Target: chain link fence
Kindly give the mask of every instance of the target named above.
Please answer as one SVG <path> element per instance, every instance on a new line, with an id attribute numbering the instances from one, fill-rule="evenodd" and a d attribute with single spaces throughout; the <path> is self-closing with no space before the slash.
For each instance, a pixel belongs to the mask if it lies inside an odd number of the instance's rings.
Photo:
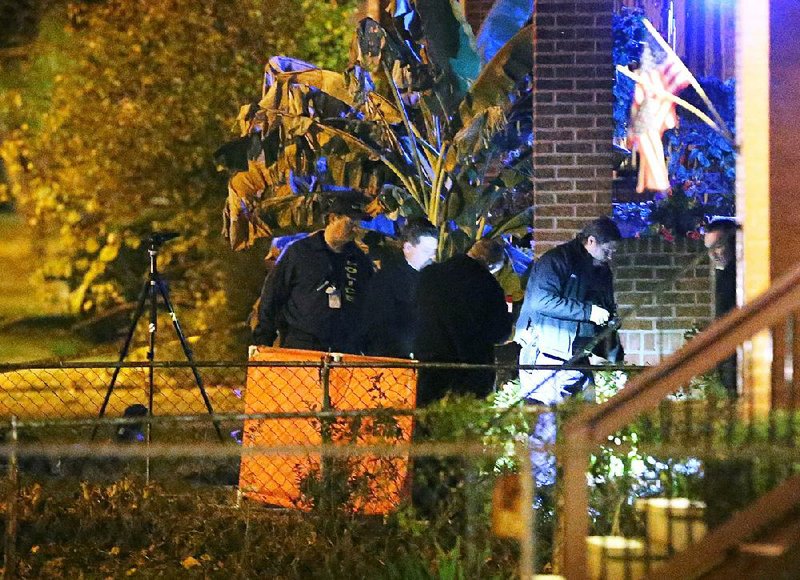
<path id="1" fill-rule="evenodd" d="M 8 364 L 0 369 L 0 410 L 6 442 L 1 453 L 10 475 L 3 484 L 6 570 L 21 577 L 71 576 L 93 567 L 104 575 L 143 574 L 238 576 L 332 577 L 344 570 L 360 570 L 359 577 L 426 577 L 446 568 L 464 577 L 515 576 L 534 568 L 533 513 L 517 498 L 532 497 L 531 478 L 506 479 L 528 461 L 526 428 L 520 404 L 492 430 L 498 412 L 475 399 L 415 411 L 416 372 L 420 366 L 464 371 L 469 365 L 427 365 L 351 361 L 330 356 L 313 360 L 256 361 L 248 363 L 173 362 L 21 366 Z M 490 509 L 499 478 L 512 493 L 499 494 L 505 517 Z M 88 546 L 97 557 L 76 556 Z M 297 529 L 305 530 L 309 536 L 300 540 Z M 67 534 L 68 525 L 82 533 Z M 213 543 L 231 548 L 223 553 Z"/>
<path id="2" fill-rule="evenodd" d="M 564 540 L 558 514 L 571 503 L 559 488 L 559 478 L 541 483 L 542 466 L 557 471 L 571 441 L 536 439 L 536 428 L 544 415 L 559 425 L 592 402 L 571 399 L 553 408 L 533 408 L 525 404 L 517 373 L 544 367 L 493 368 L 511 378 L 486 402 L 468 398 L 443 401 L 419 410 L 414 408 L 415 372 L 423 366 L 463 371 L 466 365 L 421 365 L 325 358 L 315 360 L 257 361 L 246 363 L 145 363 L 3 366 L 0 370 L 0 424 L 6 438 L 0 454 L 9 474 L 0 484 L 7 574 L 25 577 L 156 575 L 222 577 L 333 577 L 345 569 L 359 577 L 393 578 L 428 577 L 450 570 L 465 577 L 515 577 L 552 572 Z M 794 404 L 759 417 L 746 400 L 729 397 L 713 373 L 698 377 L 589 453 L 590 568 L 592 578 L 642 578 L 731 521 L 737 511 L 760 499 L 780 505 L 770 494 L 797 476 L 799 430 Z M 594 368 L 596 394 L 599 402 L 617 393 L 637 367 Z"/>

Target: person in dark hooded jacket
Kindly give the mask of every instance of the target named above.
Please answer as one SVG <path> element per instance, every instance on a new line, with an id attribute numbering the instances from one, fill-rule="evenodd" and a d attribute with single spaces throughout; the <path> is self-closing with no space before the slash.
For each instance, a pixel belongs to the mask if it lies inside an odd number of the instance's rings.
<path id="1" fill-rule="evenodd" d="M 422 362 L 494 364 L 494 346 L 508 338 L 513 327 L 502 288 L 493 275 L 503 266 L 505 256 L 501 242 L 484 238 L 476 242 L 466 254 L 457 255 L 441 263 L 429 266 L 422 271 L 417 294 L 418 309 L 418 330 L 414 346 L 414 355 Z M 459 394 L 472 393 L 480 397 L 488 396 L 494 386 L 495 374 L 492 369 L 420 369 L 418 381 L 417 405 L 424 406 L 443 397 L 450 392 Z"/>

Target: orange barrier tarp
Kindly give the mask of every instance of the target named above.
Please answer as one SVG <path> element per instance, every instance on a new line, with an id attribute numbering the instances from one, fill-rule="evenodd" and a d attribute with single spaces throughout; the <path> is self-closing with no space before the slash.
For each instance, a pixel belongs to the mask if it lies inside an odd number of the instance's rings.
<path id="1" fill-rule="evenodd" d="M 335 478 L 348 489 L 360 489 L 350 497 L 352 509 L 372 514 L 386 513 L 396 507 L 403 495 L 408 473 L 408 458 L 356 455 L 323 464 L 318 452 L 299 455 L 256 454 L 243 456 L 240 473 L 240 489 L 245 496 L 273 505 L 308 509 L 313 502 L 314 483 L 324 478 Z M 408 368 L 331 367 L 329 375 L 330 408 L 334 410 L 412 409 L 415 401 L 416 370 Z M 245 412 L 249 414 L 280 412 L 314 412 L 323 410 L 323 385 L 320 367 L 276 367 L 249 367 L 245 395 Z M 292 419 L 245 420 L 243 443 L 245 447 L 321 445 L 323 424 L 317 419 Z M 330 424 L 330 440 L 334 443 L 361 445 L 383 443 L 407 443 L 411 440 L 412 418 L 408 416 L 380 418 L 338 419 Z M 259 347 L 250 362 L 320 362 L 327 353 L 300 350 Z M 338 354 L 340 364 L 373 362 L 379 364 L 408 363 L 397 359 Z M 339 471 L 332 474 L 334 464 Z"/>

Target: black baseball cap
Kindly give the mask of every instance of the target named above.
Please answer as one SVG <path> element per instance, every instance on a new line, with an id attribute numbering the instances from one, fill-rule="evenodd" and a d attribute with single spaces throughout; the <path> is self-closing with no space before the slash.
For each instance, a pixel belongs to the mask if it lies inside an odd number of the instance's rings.
<path id="1" fill-rule="evenodd" d="M 365 210 L 366 203 L 370 200 L 359 191 L 355 190 L 342 190 L 325 192 L 322 197 L 322 206 L 324 213 L 343 215 L 359 220 L 368 220 L 373 218 Z"/>

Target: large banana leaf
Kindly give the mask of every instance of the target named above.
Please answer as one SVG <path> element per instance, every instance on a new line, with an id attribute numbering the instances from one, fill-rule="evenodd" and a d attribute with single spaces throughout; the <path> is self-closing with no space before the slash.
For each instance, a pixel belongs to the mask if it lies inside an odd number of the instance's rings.
<path id="1" fill-rule="evenodd" d="M 479 76 L 459 106 L 459 113 L 464 126 L 469 125 L 475 116 L 482 113 L 486 108 L 508 100 L 508 96 L 518 87 L 525 77 L 532 74 L 533 66 L 534 27 L 530 24 L 518 32 L 502 48 L 482 70 Z"/>
<path id="2" fill-rule="evenodd" d="M 462 102 L 459 111 L 464 126 L 454 137 L 452 151 L 447 160 L 447 170 L 454 174 L 457 185 L 450 191 L 446 206 L 446 217 L 464 226 L 486 216 L 508 185 L 503 179 L 496 179 L 502 171 L 512 170 L 525 157 L 518 150 L 506 161 L 502 152 L 509 152 L 508 145 L 498 146 L 498 137 L 504 131 L 517 137 L 513 148 L 530 146 L 527 142 L 520 142 L 520 137 L 514 129 L 509 130 L 508 118 L 514 116 L 514 109 L 532 98 L 531 87 L 533 27 L 529 25 L 517 33 L 495 56 L 487 65 Z"/>
<path id="3" fill-rule="evenodd" d="M 234 249 L 249 247 L 256 238 L 310 230 L 321 225 L 321 209 L 314 196 L 329 186 L 354 188 L 374 197 L 368 211 L 397 217 L 425 215 L 445 233 L 440 249 L 442 257 L 462 250 L 485 233 L 491 209 L 508 189 L 519 185 L 512 158 L 498 152 L 497 143 L 518 148 L 519 136 L 507 128 L 520 99 L 530 99 L 530 85 L 532 33 L 529 28 L 517 35 L 486 67 L 479 77 L 469 64 L 474 54 L 472 39 L 454 0 L 403 0 L 404 22 L 410 30 L 384 30 L 376 21 L 362 20 L 353 50 L 354 62 L 345 74 L 322 70 L 304 62 L 285 57 L 271 58 L 265 70 L 264 91 L 257 107 L 243 107 L 239 120 L 249 138 L 219 152 L 238 171 L 230 180 L 224 221 L 226 235 Z M 458 115 L 452 99 L 472 84 Z M 369 70 L 379 70 L 385 82 L 373 83 Z M 247 154 L 246 168 L 242 161 L 243 151 Z"/>
<path id="4" fill-rule="evenodd" d="M 502 222 L 496 224 L 492 232 L 493 236 L 498 236 L 508 234 L 524 235 L 528 232 L 529 228 L 533 226 L 533 208 L 530 207 Z"/>
<path id="5" fill-rule="evenodd" d="M 401 122 L 401 114 L 390 101 L 372 90 L 366 94 L 367 103 L 360 103 L 358 87 L 354 87 L 354 76 L 316 68 L 302 61 L 282 57 L 278 62 L 271 58 L 266 75 L 267 80 L 259 106 L 263 109 L 278 110 L 283 103 L 291 103 L 292 98 L 302 100 L 313 91 L 317 99 L 332 97 L 342 105 L 338 110 L 320 108 L 319 102 L 314 102 L 319 117 L 328 117 L 339 116 L 348 110 L 360 109 L 367 119 L 375 120 L 381 117 L 391 124 Z M 288 70 L 277 68 L 286 65 Z"/>
<path id="6" fill-rule="evenodd" d="M 489 148 L 492 140 L 507 124 L 505 110 L 499 105 L 494 105 L 485 108 L 481 113 L 472 117 L 469 124 L 463 127 L 456 135 L 454 139 L 454 153 L 448 161 L 448 170 L 454 170 L 456 165 L 462 163 L 465 158 L 473 157 Z"/>
<path id="7" fill-rule="evenodd" d="M 460 2 L 456 0 L 396 0 L 389 3 L 388 12 L 393 15 L 393 28 L 384 31 L 387 41 L 383 51 L 383 63 L 391 70 L 407 70 L 409 79 L 413 79 L 414 91 L 425 91 L 432 88 L 439 98 L 448 108 L 457 103 L 480 72 L 480 63 L 472 30 L 465 18 Z M 366 43 L 366 39 L 359 44 L 377 46 L 377 42 Z M 396 66 L 399 59 L 400 67 Z"/>
<path id="8" fill-rule="evenodd" d="M 496 0 L 484 20 L 477 34 L 476 42 L 481 59 L 483 63 L 490 61 L 501 48 L 531 19 L 534 9 L 534 0 Z"/>
<path id="9" fill-rule="evenodd" d="M 458 90 L 457 98 L 464 94 L 480 72 L 480 61 L 471 27 L 467 22 L 460 4 L 458 0 L 416 0 L 415 4 L 420 17 L 425 46 L 432 61 L 446 74 L 451 75 Z"/>

